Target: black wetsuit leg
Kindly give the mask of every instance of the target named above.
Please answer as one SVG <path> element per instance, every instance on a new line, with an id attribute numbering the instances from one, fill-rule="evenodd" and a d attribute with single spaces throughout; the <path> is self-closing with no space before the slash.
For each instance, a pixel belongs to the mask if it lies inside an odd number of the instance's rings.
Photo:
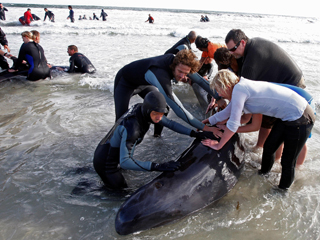
<path id="1" fill-rule="evenodd" d="M 48 76 L 50 79 L 51 75 L 50 68 L 46 67 L 38 67 L 40 68 L 36 68 L 28 75 L 27 79 L 31 81 L 36 81 L 40 79 L 46 79 Z"/>
<path id="2" fill-rule="evenodd" d="M 130 100 L 133 95 L 139 94 L 140 97 L 144 98 L 144 97 L 148 92 L 153 91 L 158 91 L 157 88 L 151 85 L 145 85 L 137 87 L 133 86 L 126 81 L 122 76 L 122 70 L 120 70 L 117 74 L 115 79 L 114 88 L 114 98 L 115 106 L 116 118 L 116 122 L 128 109 Z"/>
<path id="3" fill-rule="evenodd" d="M 282 171 L 279 188 L 285 189 L 289 188 L 292 183 L 294 179 L 296 162 L 299 154 L 310 134 L 311 130 L 313 126 L 313 123 L 307 124 L 308 125 L 289 126 L 282 121 L 281 120 L 277 120 L 264 144 L 261 168 L 261 173 L 266 173 L 270 171 L 274 163 L 275 153 L 280 145 L 284 142 L 284 147 L 281 159 Z"/>
<path id="4" fill-rule="evenodd" d="M 123 77 L 122 76 L 118 82 L 117 80 L 117 76 L 116 79 L 114 87 L 114 101 L 115 105 L 116 121 L 128 110 L 130 100 L 132 96 L 135 89 L 127 83 Z"/>
<path id="5" fill-rule="evenodd" d="M 99 144 L 95 151 L 94 156 L 93 163 L 95 171 L 96 171 L 104 183 L 107 188 L 115 189 L 119 189 L 126 188 L 127 186 L 125 179 L 122 174 L 120 168 L 118 168 L 117 163 L 108 163 L 107 160 L 110 153 L 110 144 L 102 144 L 104 145 Z M 120 157 L 116 155 L 114 159 L 118 159 Z M 114 152 L 120 152 L 118 151 L 111 151 Z"/>

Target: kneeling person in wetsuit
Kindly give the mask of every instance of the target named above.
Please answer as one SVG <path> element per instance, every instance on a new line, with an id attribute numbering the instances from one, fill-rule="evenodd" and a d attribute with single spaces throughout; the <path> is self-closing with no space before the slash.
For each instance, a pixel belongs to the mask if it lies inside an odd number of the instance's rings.
<path id="1" fill-rule="evenodd" d="M 159 171 L 164 172 L 177 170 L 180 166 L 179 162 L 170 161 L 163 163 L 155 163 L 148 161 L 141 161 L 133 158 L 133 151 L 136 145 L 142 142 L 145 135 L 149 128 L 151 123 L 155 124 L 158 123 L 171 129 L 176 132 L 200 139 L 203 139 L 207 136 L 212 135 L 212 133 L 196 132 L 166 118 L 163 114 L 167 111 L 165 98 L 159 91 L 152 91 L 145 96 L 143 104 L 137 104 L 132 107 L 124 114 L 118 120 L 106 136 L 99 144 L 95 151 L 93 162 L 95 169 L 103 181 L 106 187 L 113 189 L 119 189 L 127 187 L 127 184 L 120 170 L 124 169 L 144 171 Z"/>
<path id="2" fill-rule="evenodd" d="M 91 62 L 84 54 L 78 53 L 78 49 L 77 46 L 73 45 L 69 45 L 67 51 L 70 57 L 71 56 L 69 60 L 70 64 L 70 66 L 68 70 L 66 71 L 69 73 L 94 73 L 96 70 L 92 63 Z M 58 70 L 63 71 L 64 71 L 64 69 L 60 67 L 57 67 Z"/>
<path id="3" fill-rule="evenodd" d="M 22 45 L 20 49 L 18 59 L 15 63 L 11 70 L 10 68 L 8 72 L 13 72 L 17 71 L 22 68 L 24 69 L 25 68 L 24 61 L 26 61 L 29 67 L 27 78 L 29 80 L 34 81 L 47 78 L 47 77 L 51 77 L 50 70 L 50 69 L 47 63 L 46 57 L 45 57 L 43 48 L 40 46 L 38 41 L 40 37 L 40 34 L 36 31 L 34 31 L 34 34 L 38 34 L 39 35 L 35 38 L 38 40 L 34 41 L 30 39 L 26 43 L 25 41 Z M 25 37 L 24 33 L 23 31 L 22 36 Z"/>

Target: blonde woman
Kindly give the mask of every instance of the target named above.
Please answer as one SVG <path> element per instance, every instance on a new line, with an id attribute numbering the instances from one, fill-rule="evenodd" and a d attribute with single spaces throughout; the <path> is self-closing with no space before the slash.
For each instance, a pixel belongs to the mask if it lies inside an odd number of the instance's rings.
<path id="1" fill-rule="evenodd" d="M 297 158 L 307 139 L 311 131 L 315 121 L 315 116 L 312 109 L 304 98 L 294 91 L 286 87 L 269 82 L 248 80 L 242 77 L 239 79 L 235 74 L 228 70 L 220 70 L 216 75 L 210 86 L 215 89 L 220 96 L 230 101 L 229 105 L 222 111 L 203 121 L 203 123 L 209 123 L 213 125 L 227 120 L 225 129 L 220 142 L 208 139 L 202 141 L 203 144 L 217 150 L 221 149 L 228 140 L 237 132 L 253 131 L 252 126 L 240 126 L 244 121 L 252 116 L 259 119 L 264 115 L 278 118 L 270 133 L 263 147 L 263 151 L 261 169 L 259 173 L 264 174 L 268 173 L 271 169 L 273 165 L 276 151 L 283 142 L 284 148 L 281 159 L 282 171 L 279 188 L 284 189 L 288 189 L 291 185 L 294 179 L 295 167 Z"/>

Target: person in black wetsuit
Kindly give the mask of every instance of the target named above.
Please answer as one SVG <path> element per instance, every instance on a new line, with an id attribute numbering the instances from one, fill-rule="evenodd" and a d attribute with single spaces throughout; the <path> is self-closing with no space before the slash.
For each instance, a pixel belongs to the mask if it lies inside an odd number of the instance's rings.
<path id="1" fill-rule="evenodd" d="M 44 20 L 45 21 L 47 17 L 48 17 L 48 18 L 51 22 L 55 22 L 54 17 L 54 15 L 52 11 L 50 11 L 46 8 L 44 8 L 45 13 Z"/>
<path id="2" fill-rule="evenodd" d="M 70 66 L 68 70 L 66 71 L 69 73 L 93 73 L 97 70 L 95 68 L 89 59 L 84 55 L 80 53 L 78 53 L 78 49 L 77 46 L 73 45 L 69 45 L 67 51 L 70 57 L 69 62 L 70 62 Z M 63 71 L 64 71 L 64 69 L 60 67 L 57 67 L 58 70 Z"/>
<path id="3" fill-rule="evenodd" d="M 189 77 L 187 82 L 191 85 L 198 100 L 202 108 L 206 108 L 211 100 L 215 99 L 220 100 L 220 99 L 217 93 L 211 92 L 210 88 L 208 88 L 209 84 L 209 79 L 213 71 L 213 64 L 211 63 L 212 59 L 207 59 L 201 66 L 197 73 L 187 77 Z M 195 42 L 197 38 L 196 31 L 190 31 L 188 35 L 179 41 L 173 46 L 164 53 L 167 54 L 177 54 L 181 50 L 186 49 L 191 50 L 191 44 Z M 225 105 L 224 100 L 216 102 L 219 108 L 223 108 Z M 214 103 L 216 101 L 211 101 Z M 208 81 L 206 82 L 202 80 Z"/>
<path id="4" fill-rule="evenodd" d="M 0 20 L 6 20 L 5 14 L 6 13 L 4 12 L 9 10 L 3 6 L 1 2 L 0 5 Z"/>
<path id="5" fill-rule="evenodd" d="M 261 81 L 272 81 L 278 83 L 283 83 L 297 86 L 305 89 L 305 86 L 302 71 L 290 56 L 284 50 L 274 43 L 268 40 L 260 38 L 255 38 L 249 39 L 241 29 L 233 29 L 226 35 L 225 42 L 229 50 L 237 59 L 242 58 L 242 65 L 238 75 L 249 79 L 253 79 Z"/>
<path id="6" fill-rule="evenodd" d="M 95 15 L 97 14 L 93 13 L 93 20 L 99 20 L 99 18 Z"/>
<path id="7" fill-rule="evenodd" d="M 189 34 L 180 40 L 164 53 L 166 54 L 170 53 L 172 54 L 176 54 L 181 50 L 183 49 L 187 49 L 191 50 L 191 44 L 195 42 L 197 36 L 195 31 L 190 31 Z"/>
<path id="8" fill-rule="evenodd" d="M 96 171 L 103 181 L 106 187 L 113 189 L 119 189 L 126 188 L 127 184 L 121 172 L 121 169 L 144 171 L 174 171 L 178 169 L 181 163 L 172 161 L 162 163 L 156 163 L 148 161 L 141 161 L 133 158 L 133 151 L 136 145 L 141 143 L 151 124 L 157 123 L 167 127 L 176 132 L 200 139 L 204 139 L 213 133 L 197 132 L 191 130 L 176 122 L 170 120 L 166 118 L 165 114 L 167 110 L 166 105 L 166 101 L 163 95 L 156 90 L 148 93 L 145 97 L 143 103 L 139 103 L 133 106 L 124 114 L 118 120 L 106 136 L 99 144 L 96 149 L 94 155 L 93 164 Z"/>
<path id="9" fill-rule="evenodd" d="M 101 13 L 100 18 L 101 16 L 103 21 L 107 21 L 107 18 L 106 17 L 108 16 L 106 12 L 105 13 L 103 9 L 102 8 Z"/>
<path id="10" fill-rule="evenodd" d="M 14 65 L 12 69 L 9 69 L 9 72 L 13 72 L 18 71 L 21 67 L 25 67 L 23 61 L 26 61 L 29 67 L 27 78 L 29 80 L 34 81 L 47 78 L 47 77 L 51 77 L 50 73 L 50 69 L 47 63 L 47 61 L 44 54 L 43 48 L 39 45 L 38 41 L 40 40 L 40 34 L 36 31 L 31 31 L 35 33 L 33 34 L 34 36 L 37 32 L 39 34 L 38 39 L 35 35 L 33 38 L 38 40 L 35 41 L 31 40 L 28 42 L 23 43 L 20 49 L 18 59 Z"/>
<path id="11" fill-rule="evenodd" d="M 211 131 L 219 134 L 222 132 L 216 132 L 217 128 L 207 126 L 191 115 L 183 106 L 172 90 L 171 81 L 174 77 L 176 81 L 184 81 L 189 73 L 194 73 L 198 68 L 200 62 L 195 59 L 197 58 L 193 52 L 189 50 L 181 50 L 175 55 L 171 54 L 167 54 L 155 57 L 140 60 L 130 63 L 119 70 L 116 76 L 114 86 L 114 95 L 116 115 L 116 121 L 128 110 L 129 102 L 131 97 L 136 94 L 143 98 L 148 92 L 158 90 L 165 96 L 167 103 L 180 118 L 197 129 L 205 131 Z M 161 135 L 161 130 L 155 131 L 155 135 Z"/>
<path id="12" fill-rule="evenodd" d="M 6 35 L 0 27 L 0 43 L 4 48 L 6 50 L 9 52 L 10 52 L 10 48 L 8 46 L 8 42 L 6 36 Z M 8 69 L 9 67 L 9 65 L 6 59 L 1 55 L 0 56 L 0 67 L 3 69 Z"/>
<path id="13" fill-rule="evenodd" d="M 239 69 L 238 75 L 246 78 L 260 81 L 264 81 L 287 84 L 305 88 L 305 83 L 301 69 L 297 65 L 287 52 L 274 43 L 268 40 L 259 37 L 250 39 L 246 35 L 241 29 L 231 29 L 225 39 L 226 46 L 236 59 L 242 59 Z M 265 116 L 263 116 L 261 127 L 257 144 L 257 147 L 262 147 L 276 119 Z"/>

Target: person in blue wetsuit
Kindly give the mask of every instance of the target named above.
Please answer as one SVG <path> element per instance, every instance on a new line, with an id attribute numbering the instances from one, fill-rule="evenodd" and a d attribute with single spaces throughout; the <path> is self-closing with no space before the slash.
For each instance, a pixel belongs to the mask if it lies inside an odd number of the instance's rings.
<path id="1" fill-rule="evenodd" d="M 205 131 L 211 131 L 220 134 L 216 128 L 210 128 L 194 117 L 184 108 L 182 104 L 172 91 L 171 81 L 174 77 L 176 81 L 184 81 L 186 77 L 190 72 L 195 72 L 198 68 L 200 62 L 195 59 L 197 58 L 193 52 L 189 50 L 180 50 L 176 56 L 172 54 L 167 54 L 155 57 L 140 60 L 130 63 L 119 70 L 116 76 L 114 86 L 114 95 L 116 115 L 116 120 L 118 120 L 128 109 L 130 99 L 133 95 L 138 94 L 143 98 L 148 92 L 156 90 L 160 91 L 166 99 L 167 103 L 180 118 L 197 129 Z"/>
<path id="2" fill-rule="evenodd" d="M 141 161 L 134 158 L 133 154 L 135 146 L 141 143 L 151 124 L 158 123 L 169 128 L 174 131 L 202 140 L 213 133 L 197 132 L 191 130 L 176 122 L 170 120 L 164 115 L 167 111 L 165 98 L 159 91 L 151 91 L 145 97 L 143 103 L 139 103 L 130 108 L 115 124 L 106 136 L 99 144 L 96 149 L 94 155 L 93 164 L 96 171 L 104 183 L 106 187 L 113 189 L 121 189 L 127 187 L 127 184 L 121 172 L 121 169 L 144 171 L 154 171 L 169 172 L 177 170 L 180 166 L 180 162 L 171 161 L 163 163 L 156 163 L 148 161 Z"/>
<path id="3" fill-rule="evenodd" d="M 18 71 L 21 67 L 25 69 L 24 61 L 26 61 L 29 67 L 27 76 L 27 80 L 35 81 L 37 80 L 44 79 L 48 77 L 51 77 L 49 65 L 47 63 L 46 57 L 45 57 L 43 48 L 39 45 L 40 35 L 37 31 L 31 31 L 35 33 L 34 34 L 34 35 L 38 33 L 37 38 L 35 35 L 34 38 L 38 40 L 34 41 L 30 39 L 26 42 L 23 43 L 21 47 L 19 52 L 18 59 L 15 63 L 12 69 L 9 69 L 10 72 Z M 21 36 L 25 37 L 24 35 Z"/>

